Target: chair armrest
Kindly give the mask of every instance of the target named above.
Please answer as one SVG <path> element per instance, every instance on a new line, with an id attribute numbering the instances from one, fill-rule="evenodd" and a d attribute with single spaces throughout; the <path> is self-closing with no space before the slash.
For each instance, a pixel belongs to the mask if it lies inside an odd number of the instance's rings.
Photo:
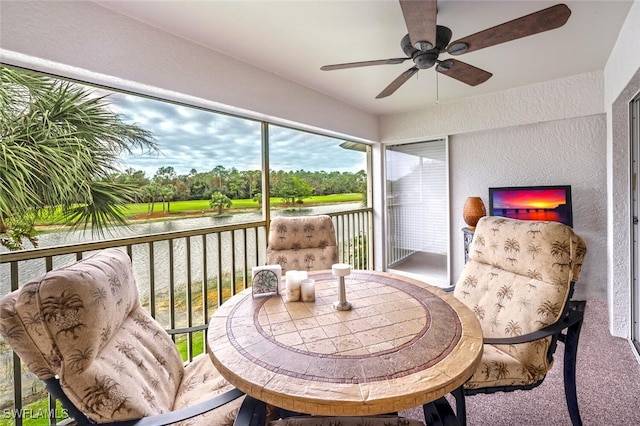
<path id="1" fill-rule="evenodd" d="M 197 404 L 177 410 L 136 420 L 123 421 L 101 424 L 101 426 L 162 426 L 171 424 L 194 417 L 212 410 L 244 395 L 244 392 L 237 389 L 233 389 L 215 397 Z"/>
<path id="2" fill-rule="evenodd" d="M 44 380 L 45 386 L 51 396 L 60 402 L 67 415 L 75 420 L 78 425 L 92 424 L 89 420 L 69 399 L 62 389 L 58 378 L 55 377 Z"/>
<path id="3" fill-rule="evenodd" d="M 494 345 L 506 345 L 524 343 L 541 339 L 546 337 L 560 334 L 565 329 L 578 323 L 583 321 L 586 301 L 569 301 L 567 307 L 566 311 L 559 321 L 534 332 L 517 336 L 502 338 L 484 338 L 483 343 Z"/>

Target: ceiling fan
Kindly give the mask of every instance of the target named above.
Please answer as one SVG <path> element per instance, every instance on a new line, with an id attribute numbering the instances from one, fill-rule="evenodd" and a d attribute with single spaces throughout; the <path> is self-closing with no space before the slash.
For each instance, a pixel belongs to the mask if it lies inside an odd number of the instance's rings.
<path id="1" fill-rule="evenodd" d="M 436 71 L 474 87 L 485 82 L 491 77 L 492 73 L 453 58 L 439 59 L 440 53 L 447 53 L 455 56 L 561 27 L 567 22 L 572 11 L 564 4 L 558 4 L 487 29 L 451 42 L 452 32 L 449 28 L 436 24 L 437 0 L 399 0 L 408 31 L 401 41 L 401 47 L 406 57 L 356 62 L 322 66 L 321 70 L 325 71 L 377 65 L 388 65 L 399 64 L 409 59 L 413 60 L 414 66 L 405 71 L 376 96 L 377 99 L 386 97 L 392 94 L 421 69 L 427 69 L 436 65 Z"/>

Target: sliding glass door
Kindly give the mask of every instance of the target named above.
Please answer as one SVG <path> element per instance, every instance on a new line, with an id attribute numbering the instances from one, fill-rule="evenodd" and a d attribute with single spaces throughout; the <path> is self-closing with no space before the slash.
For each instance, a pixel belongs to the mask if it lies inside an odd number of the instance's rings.
<path id="1" fill-rule="evenodd" d="M 447 139 L 424 142 L 389 146 L 386 150 L 386 189 L 388 221 L 387 250 L 387 269 L 418 278 L 435 285 L 450 286 L 449 269 L 449 254 L 450 250 L 449 231 L 448 156 Z"/>

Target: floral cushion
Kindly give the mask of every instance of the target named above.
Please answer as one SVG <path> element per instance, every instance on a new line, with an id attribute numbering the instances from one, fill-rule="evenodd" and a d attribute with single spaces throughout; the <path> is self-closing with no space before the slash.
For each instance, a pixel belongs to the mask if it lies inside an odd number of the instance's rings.
<path id="1" fill-rule="evenodd" d="M 556 222 L 526 221 L 496 217 L 483 217 L 477 225 L 469 251 L 469 259 L 454 290 L 455 296 L 473 310 L 481 324 L 484 336 L 496 338 L 523 335 L 540 329 L 557 321 L 562 313 L 571 291 L 571 283 L 578 279 L 586 250 L 584 242 L 569 226 Z M 551 338 L 514 345 L 485 345 L 482 360 L 474 375 L 464 386 L 470 388 L 521 385 L 534 383 L 542 379 L 553 363 L 547 356 Z"/>
<path id="2" fill-rule="evenodd" d="M 332 265 L 337 263 L 338 255 L 335 232 L 331 218 L 325 214 L 315 216 L 291 217 L 276 217 L 271 220 L 268 242 L 267 255 L 267 264 L 280 264 L 283 275 L 288 270 L 316 270 L 331 269 Z"/>
<path id="3" fill-rule="evenodd" d="M 425 426 L 424 422 L 417 420 L 394 416 L 356 417 L 341 417 L 304 416 L 300 417 L 292 417 L 271 422 L 271 426 Z"/>
<path id="4" fill-rule="evenodd" d="M 210 380 L 215 388 L 224 389 L 226 385 L 207 356 L 185 368 L 175 345 L 167 333 L 140 304 L 130 259 L 122 250 L 106 249 L 69 266 L 48 273 L 0 300 L 0 333 L 35 374 L 42 380 L 58 375 L 62 389 L 74 405 L 94 421 L 101 422 L 133 419 L 171 411 L 175 405 L 181 406 L 194 399 L 195 385 Z M 203 397 L 210 395 L 200 390 Z"/>

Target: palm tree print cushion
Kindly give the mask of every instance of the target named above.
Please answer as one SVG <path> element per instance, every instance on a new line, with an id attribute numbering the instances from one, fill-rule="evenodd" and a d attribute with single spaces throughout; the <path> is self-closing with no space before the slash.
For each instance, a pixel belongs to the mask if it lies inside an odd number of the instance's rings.
<path id="1" fill-rule="evenodd" d="M 469 259 L 455 287 L 454 295 L 472 310 L 480 322 L 485 337 L 508 337 L 526 334 L 540 329 L 557 321 L 570 295 L 570 283 L 578 279 L 586 250 L 584 242 L 570 227 L 556 222 L 526 221 L 496 217 L 483 217 L 478 224 L 469 251 Z M 530 384 L 542 380 L 553 361 L 546 358 L 551 338 L 542 340 L 514 345 L 484 345 L 484 351 L 480 366 L 466 385 L 471 388 Z"/>
<path id="2" fill-rule="evenodd" d="M 174 343 L 166 332 L 141 305 L 129 257 L 122 250 L 106 249 L 69 266 L 52 271 L 26 285 L 20 290 L 5 297 L 0 304 L 2 334 L 31 370 L 42 380 L 58 375 L 64 392 L 74 404 L 90 418 L 98 423 L 102 422 L 134 419 L 170 411 L 177 405 L 184 405 L 186 401 L 211 398 L 217 390 L 222 390 L 229 385 L 219 375 L 206 354 L 200 369 L 186 369 Z M 196 382 L 200 391 L 196 397 L 193 392 Z M 202 392 L 204 381 L 210 385 Z"/>
<path id="3" fill-rule="evenodd" d="M 331 218 L 327 215 L 319 215 L 315 216 L 287 217 L 276 217 L 271 220 L 268 240 L 267 255 L 267 265 L 281 265 L 283 275 L 289 270 L 311 271 L 329 269 L 338 259 L 335 230 Z"/>

